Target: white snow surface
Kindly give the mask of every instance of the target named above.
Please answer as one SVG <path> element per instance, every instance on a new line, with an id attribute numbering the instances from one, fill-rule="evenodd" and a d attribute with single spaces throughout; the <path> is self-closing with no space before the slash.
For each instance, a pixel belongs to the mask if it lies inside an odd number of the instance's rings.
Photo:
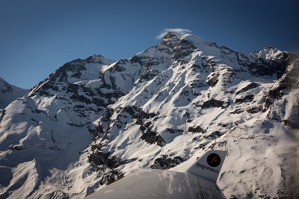
<path id="1" fill-rule="evenodd" d="M 228 154 L 217 183 L 226 197 L 247 198 L 260 198 L 299 197 L 299 189 L 298 154 L 298 136 L 294 126 L 298 125 L 294 111 L 298 111 L 298 88 L 292 71 L 299 67 L 296 61 L 286 65 L 287 70 L 283 74 L 269 73 L 256 68 L 261 60 L 265 66 L 269 62 L 280 62 L 286 53 L 275 49 L 264 49 L 259 53 L 247 54 L 239 53 L 224 47 L 218 47 L 214 42 L 207 42 L 196 36 L 188 34 L 164 34 L 161 43 L 137 54 L 129 59 L 120 60 L 115 62 L 101 56 L 93 56 L 85 60 L 75 60 L 63 66 L 34 88 L 25 96 L 14 101 L 7 106 L 1 116 L 0 131 L 0 198 L 82 198 L 114 181 L 143 169 L 168 169 L 183 172 L 209 149 L 227 150 Z M 281 87 L 282 83 L 290 79 L 293 86 Z M 279 96 L 270 94 L 280 88 Z"/>
<path id="2" fill-rule="evenodd" d="M 18 98 L 23 96 L 28 93 L 29 90 L 28 89 L 24 89 L 14 86 L 10 84 L 2 78 L 0 76 L 0 109 L 4 109 L 7 105 Z"/>

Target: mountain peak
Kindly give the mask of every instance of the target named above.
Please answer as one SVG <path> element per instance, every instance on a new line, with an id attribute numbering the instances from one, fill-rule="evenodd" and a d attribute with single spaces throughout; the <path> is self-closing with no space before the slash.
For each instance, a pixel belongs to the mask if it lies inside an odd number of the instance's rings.
<path id="1" fill-rule="evenodd" d="M 163 31 L 162 32 L 157 38 L 162 39 L 162 41 L 173 40 L 178 40 L 185 36 L 190 35 L 191 31 L 187 29 L 175 28 L 173 29 L 166 29 Z"/>
<path id="2" fill-rule="evenodd" d="M 163 36 L 163 40 L 168 40 L 166 39 L 174 38 L 178 39 L 180 35 L 181 36 L 182 35 L 177 34 L 174 32 L 168 31 L 170 32 L 168 32 Z"/>
<path id="3" fill-rule="evenodd" d="M 229 154 L 218 183 L 225 196 L 233 198 L 259 197 L 280 198 L 285 197 L 285 186 L 295 178 L 286 171 L 294 162 L 298 155 L 296 150 L 287 149 L 281 150 L 280 139 L 289 139 L 285 129 L 298 128 L 299 96 L 297 91 L 290 87 L 297 77 L 296 62 L 289 66 L 289 54 L 284 55 L 277 50 L 266 50 L 256 54 L 246 55 L 204 40 L 183 29 L 166 29 L 159 37 L 161 43 L 147 49 L 129 59 L 122 59 L 114 62 L 99 55 L 90 56 L 86 59 L 77 59 L 63 65 L 37 86 L 26 96 L 10 103 L 0 114 L 0 173 L 8 174 L 0 177 L 0 198 L 18 198 L 21 194 L 23 198 L 50 198 L 54 195 L 58 197 L 82 198 L 103 186 L 141 169 L 171 169 L 182 172 L 192 164 L 196 158 L 209 149 L 227 149 Z M 299 187 L 294 185 L 286 187 L 290 191 Z M 284 159 L 291 159 L 286 164 Z"/>
<path id="4" fill-rule="evenodd" d="M 210 42 L 207 42 L 205 41 L 200 37 L 193 34 L 191 34 L 191 31 L 186 29 L 165 29 L 165 31 L 158 37 L 162 39 L 162 41 L 161 43 L 167 46 L 172 47 L 173 47 L 182 42 L 186 42 L 196 47 L 201 48 L 203 44 L 208 44 L 208 46 Z"/>
<path id="5" fill-rule="evenodd" d="M 170 47 L 174 47 L 179 41 L 182 35 L 182 34 L 170 31 L 166 33 L 165 34 L 162 38 L 162 40 L 161 44 L 163 44 Z"/>

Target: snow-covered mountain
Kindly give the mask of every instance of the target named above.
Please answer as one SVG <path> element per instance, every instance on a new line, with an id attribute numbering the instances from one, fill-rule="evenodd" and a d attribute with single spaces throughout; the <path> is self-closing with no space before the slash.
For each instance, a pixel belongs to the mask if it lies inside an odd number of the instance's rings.
<path id="1" fill-rule="evenodd" d="M 26 95 L 29 91 L 30 90 L 19 88 L 10 84 L 2 78 L 0 76 L 0 109 L 4 109 L 7 105 L 18 98 L 23 96 Z"/>
<path id="2" fill-rule="evenodd" d="M 0 117 L 0 198 L 81 198 L 123 177 L 143 168 L 183 171 L 208 149 L 215 149 L 229 150 L 218 184 L 228 198 L 259 198 L 299 197 L 298 142 L 295 131 L 299 128 L 299 91 L 298 87 L 299 61 L 294 55 L 271 48 L 249 54 L 239 53 L 225 47 L 220 47 L 212 42 L 207 42 L 193 35 L 168 32 L 160 43 L 139 53 L 128 59 L 113 61 L 99 55 L 91 56 L 84 60 L 78 59 L 65 64 L 36 86 L 24 97 L 10 103 Z"/>

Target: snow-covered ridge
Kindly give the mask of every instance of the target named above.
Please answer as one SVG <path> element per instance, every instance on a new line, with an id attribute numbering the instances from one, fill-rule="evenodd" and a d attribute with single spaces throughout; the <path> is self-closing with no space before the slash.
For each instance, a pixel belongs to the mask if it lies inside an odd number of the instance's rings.
<path id="1" fill-rule="evenodd" d="M 65 64 L 38 85 L 27 95 L 9 104 L 0 118 L 0 175 L 0 198 L 61 198 L 66 197 L 81 198 L 112 182 L 143 168 L 184 170 L 199 156 L 211 148 L 228 150 L 228 156 L 218 182 L 219 186 L 227 197 L 238 198 L 277 197 L 298 196 L 297 188 L 299 177 L 298 173 L 286 170 L 298 163 L 283 161 L 290 156 L 298 157 L 298 145 L 295 139 L 289 137 L 291 131 L 298 128 L 297 112 L 298 108 L 297 82 L 295 73 L 298 68 L 298 62 L 287 53 L 271 48 L 249 54 L 240 53 L 204 40 L 185 31 L 178 30 L 165 33 L 160 43 L 137 54 L 130 58 L 114 61 L 98 56 L 75 60 Z M 290 148 L 281 148 L 286 142 L 290 142 Z"/>
<path id="2" fill-rule="evenodd" d="M 26 89 L 19 88 L 8 83 L 7 81 L 0 77 L 0 110 L 3 109 L 10 103 L 16 99 L 25 95 L 25 94 L 30 90 Z"/>

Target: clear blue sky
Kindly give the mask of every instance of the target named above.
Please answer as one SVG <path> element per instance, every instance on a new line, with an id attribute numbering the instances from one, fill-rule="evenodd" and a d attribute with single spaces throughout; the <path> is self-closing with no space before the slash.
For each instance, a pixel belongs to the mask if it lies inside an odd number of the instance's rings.
<path id="1" fill-rule="evenodd" d="M 79 58 L 85 58 L 94 54 L 100 54 L 113 59 L 128 58 L 141 51 L 160 42 L 156 37 L 166 28 L 182 28 L 191 30 L 195 34 L 209 41 L 214 41 L 219 45 L 224 45 L 238 51 L 249 52 L 271 46 L 288 51 L 298 52 L 299 46 L 299 16 L 297 0 L 253 0 L 247 1 L 233 0 L 141 0 L 5 0 L 0 0 L 0 76 L 12 84 L 24 88 L 30 88 L 44 79 L 66 62 Z"/>

